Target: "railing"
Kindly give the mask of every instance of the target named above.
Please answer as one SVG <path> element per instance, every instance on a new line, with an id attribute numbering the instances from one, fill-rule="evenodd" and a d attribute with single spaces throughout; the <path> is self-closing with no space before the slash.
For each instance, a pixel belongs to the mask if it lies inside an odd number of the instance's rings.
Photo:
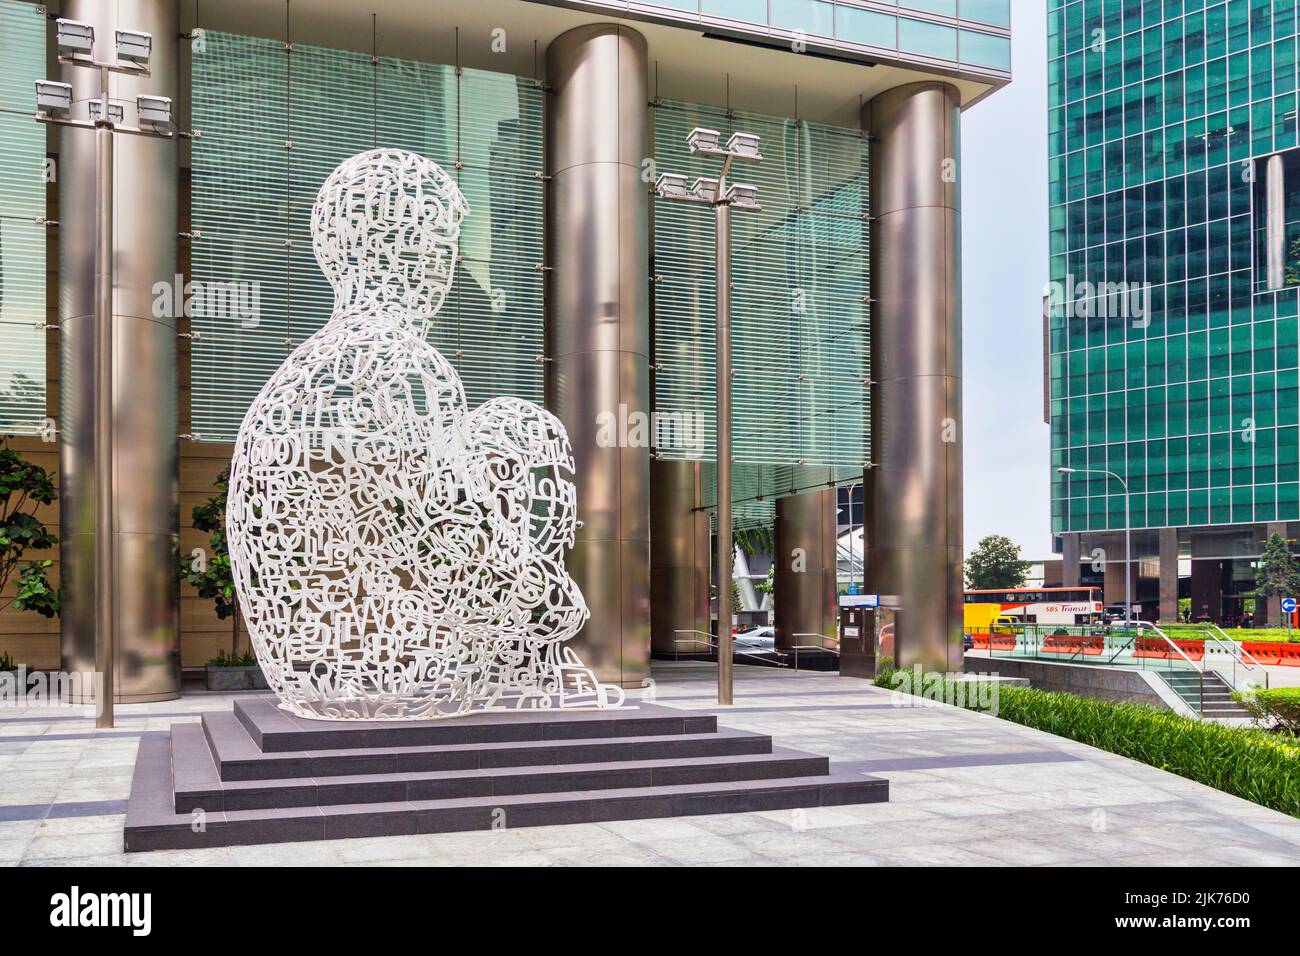
<path id="1" fill-rule="evenodd" d="M 792 636 L 797 640 L 804 638 L 815 638 L 821 642 L 832 642 L 835 647 L 827 647 L 824 643 L 814 644 L 796 644 L 791 647 L 794 652 L 794 670 L 799 670 L 799 650 L 814 650 L 831 653 L 838 657 L 840 653 L 839 641 L 838 637 L 829 637 L 823 634 L 812 632 L 795 632 Z"/>
<path id="2" fill-rule="evenodd" d="M 1216 624 L 1209 622 L 1208 628 L 1216 631 L 1217 635 L 1206 629 L 1200 630 L 1207 638 L 1205 657 L 1206 664 L 1211 663 L 1211 645 L 1232 662 L 1230 669 L 1221 674 L 1234 690 L 1240 690 L 1252 688 L 1268 688 L 1268 671 L 1238 642 L 1233 640 Z"/>
<path id="3" fill-rule="evenodd" d="M 692 629 L 675 629 L 674 635 L 684 634 L 701 635 L 707 639 L 702 641 L 697 638 L 680 639 L 675 637 L 673 642 L 674 646 L 674 660 L 679 660 L 679 649 L 680 645 L 687 644 L 698 646 L 702 645 L 708 648 L 710 653 L 715 652 L 718 646 L 715 637 L 710 633 Z M 735 644 L 744 642 L 733 637 L 733 645 L 732 650 L 733 656 L 749 657 L 766 664 L 781 667 L 790 667 L 788 663 L 753 652 L 739 649 Z M 786 655 L 774 650 L 770 653 L 777 657 L 785 657 Z"/>
<path id="4" fill-rule="evenodd" d="M 1132 666 L 1164 673 L 1165 683 L 1200 715 L 1204 705 L 1204 665 L 1198 663 L 1160 628 L 1147 621 L 1134 621 L 1131 625 L 1104 627 L 1089 625 L 992 625 L 987 636 L 990 657 L 1015 657 L 1101 665 Z M 1196 675 L 1194 688 L 1178 677 L 1179 673 Z"/>
<path id="5" fill-rule="evenodd" d="M 1168 679 L 1177 669 L 1174 665 L 1176 659 L 1167 655 L 1163 658 L 1154 658 L 1147 654 L 1139 654 L 1139 641 L 1151 639 L 1142 636 L 1142 629 L 1148 629 L 1154 632 L 1170 650 L 1174 651 L 1179 658 L 1198 675 L 1195 709 L 1199 717 L 1203 716 L 1204 700 L 1204 665 L 1199 665 L 1174 641 L 1160 628 L 1149 622 L 1134 622 L 1139 631 L 1134 637 L 1134 658 L 1142 662 L 1139 666 L 1145 667 L 1146 660 L 1166 660 L 1169 665 L 1165 679 L 1171 690 L 1186 703 L 1192 704 L 1176 684 Z"/>
<path id="6" fill-rule="evenodd" d="M 674 661 L 679 660 L 680 646 L 684 644 L 697 645 L 704 645 L 711 653 L 716 647 L 716 643 L 710 633 L 692 629 L 675 629 L 674 634 Z M 675 636 L 680 634 L 703 635 L 706 639 L 702 642 L 696 638 L 679 639 Z"/>

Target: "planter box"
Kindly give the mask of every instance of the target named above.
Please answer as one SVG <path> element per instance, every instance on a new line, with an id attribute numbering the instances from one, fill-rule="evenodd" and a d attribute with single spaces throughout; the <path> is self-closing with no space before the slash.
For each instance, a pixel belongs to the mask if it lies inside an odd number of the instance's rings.
<path id="1" fill-rule="evenodd" d="M 207 690 L 215 691 L 266 690 L 268 686 L 259 666 L 243 667 L 220 667 L 208 665 L 205 670 Z"/>

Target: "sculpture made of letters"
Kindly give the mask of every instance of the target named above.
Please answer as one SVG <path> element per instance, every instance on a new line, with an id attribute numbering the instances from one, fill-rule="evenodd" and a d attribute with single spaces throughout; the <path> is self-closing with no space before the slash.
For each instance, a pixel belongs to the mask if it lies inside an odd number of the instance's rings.
<path id="1" fill-rule="evenodd" d="M 436 314 L 453 283 L 460 223 L 470 213 L 458 186 L 435 163 L 407 151 L 379 149 L 352 156 L 328 177 L 317 196 L 311 223 L 315 256 L 336 294 L 328 324 L 296 348 L 261 390 L 240 427 L 232 459 L 226 529 L 235 583 L 257 658 L 283 708 L 309 718 L 428 719 L 499 707 L 619 706 L 623 691 L 600 683 L 565 644 L 589 617 L 582 595 L 563 567 L 576 530 L 572 456 L 566 430 L 552 414 L 525 400 L 498 397 L 468 411 L 458 372 L 424 339 L 425 323 Z"/>

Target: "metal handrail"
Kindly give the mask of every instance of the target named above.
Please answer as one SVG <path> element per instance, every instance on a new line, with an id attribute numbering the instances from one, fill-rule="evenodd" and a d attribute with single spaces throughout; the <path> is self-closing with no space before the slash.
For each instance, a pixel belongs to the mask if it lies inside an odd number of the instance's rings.
<path id="1" fill-rule="evenodd" d="M 1262 668 L 1264 666 L 1245 649 L 1241 642 L 1236 641 L 1226 635 L 1220 626 L 1213 622 L 1209 622 L 1209 626 L 1218 632 L 1222 639 L 1224 641 L 1235 648 L 1238 655 L 1244 657 L 1253 666 Z"/>
<path id="2" fill-rule="evenodd" d="M 1198 666 L 1178 645 L 1173 642 L 1165 632 L 1154 624 L 1149 622 L 1133 622 L 1140 627 L 1148 627 L 1157 634 L 1189 664 L 1199 674 L 1199 688 L 1197 714 L 1203 718 L 1204 700 L 1204 666 Z"/>
<path id="3" fill-rule="evenodd" d="M 1208 626 L 1218 632 L 1221 637 L 1216 636 L 1204 628 L 1200 629 L 1203 634 L 1217 646 L 1226 648 L 1226 652 L 1234 661 L 1234 670 L 1233 689 L 1237 690 L 1235 675 L 1235 666 L 1239 661 L 1248 672 L 1256 670 L 1263 675 L 1263 688 L 1268 689 L 1269 674 L 1267 670 L 1237 642 L 1228 637 L 1224 631 L 1216 624 L 1208 621 Z"/>
<path id="4" fill-rule="evenodd" d="M 699 634 L 704 636 L 708 640 L 702 641 L 693 638 L 684 640 L 680 640 L 675 637 L 673 641 L 674 649 L 674 660 L 678 662 L 680 652 L 677 647 L 682 644 L 692 644 L 694 645 L 703 644 L 711 650 L 716 648 L 716 644 L 711 633 L 702 631 L 695 629 L 674 629 L 674 635 L 681 634 Z"/>
<path id="5" fill-rule="evenodd" d="M 676 647 L 681 644 L 703 644 L 712 650 L 716 650 L 718 645 L 713 634 L 695 629 L 675 629 L 674 634 L 697 634 L 704 635 L 709 640 L 703 641 L 693 639 L 679 640 L 674 638 L 674 661 L 679 660 L 679 652 Z M 790 665 L 782 661 L 770 659 L 750 651 L 739 650 L 735 647 L 733 639 L 732 655 L 751 657 L 757 660 L 780 667 L 789 667 Z M 780 657 L 788 656 L 780 652 L 773 650 L 773 654 Z"/>
<path id="6" fill-rule="evenodd" d="M 796 632 L 792 634 L 795 639 L 809 637 L 816 638 L 820 641 L 829 641 L 835 644 L 833 648 L 827 647 L 822 644 L 798 644 L 791 646 L 794 653 L 794 670 L 799 670 L 799 650 L 815 650 L 832 653 L 836 656 L 840 655 L 839 641 L 838 637 L 832 637 L 814 632 Z"/>

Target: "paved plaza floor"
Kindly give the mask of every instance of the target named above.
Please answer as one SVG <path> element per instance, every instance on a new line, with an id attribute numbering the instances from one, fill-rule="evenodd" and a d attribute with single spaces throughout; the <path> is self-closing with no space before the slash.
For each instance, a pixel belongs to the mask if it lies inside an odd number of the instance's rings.
<path id="1" fill-rule="evenodd" d="M 518 866 L 581 865 L 1300 865 L 1300 821 L 1136 762 L 996 718 L 940 705 L 902 707 L 891 693 L 854 678 L 737 666 L 735 707 L 717 708 L 712 665 L 685 662 L 654 665 L 654 699 L 661 704 L 717 712 L 721 725 L 773 735 L 777 744 L 830 756 L 833 769 L 867 773 L 890 780 L 890 802 L 883 804 L 474 832 L 128 854 L 122 851 L 124 815 L 136 750 L 142 735 L 166 735 L 170 724 L 231 705 L 232 696 L 189 692 L 180 701 L 119 707 L 116 729 L 97 732 L 85 708 L 0 708 L 0 865 L 495 865 Z"/>

